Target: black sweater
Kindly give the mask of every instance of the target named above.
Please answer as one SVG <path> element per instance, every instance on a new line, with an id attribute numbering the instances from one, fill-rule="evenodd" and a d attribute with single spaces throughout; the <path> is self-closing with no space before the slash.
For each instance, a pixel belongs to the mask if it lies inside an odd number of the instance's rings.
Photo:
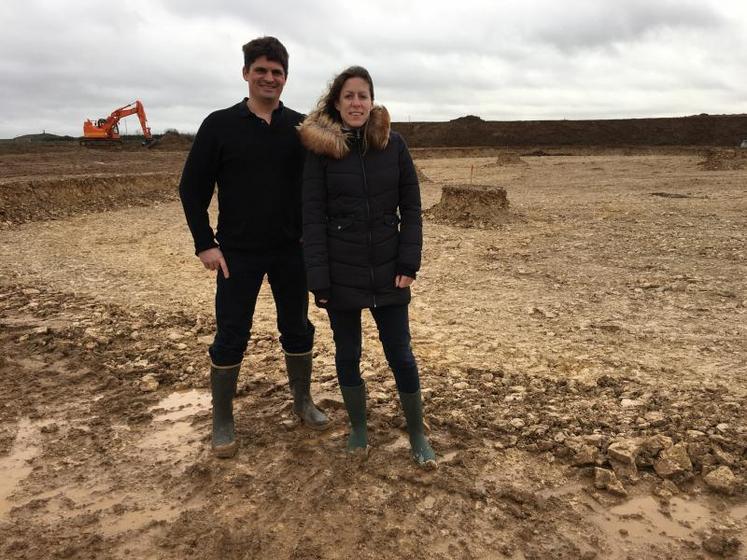
<path id="1" fill-rule="evenodd" d="M 196 253 L 220 245 L 221 249 L 237 250 L 255 253 L 270 253 L 298 245 L 301 235 L 301 184 L 305 153 L 295 128 L 305 117 L 281 104 L 273 113 L 270 125 L 250 112 L 245 99 L 234 106 L 210 114 L 201 125 L 185 164 L 179 189 L 186 218 L 194 240 Z M 208 208 L 217 182 L 218 190 L 218 222 L 216 235 L 209 223 Z"/>

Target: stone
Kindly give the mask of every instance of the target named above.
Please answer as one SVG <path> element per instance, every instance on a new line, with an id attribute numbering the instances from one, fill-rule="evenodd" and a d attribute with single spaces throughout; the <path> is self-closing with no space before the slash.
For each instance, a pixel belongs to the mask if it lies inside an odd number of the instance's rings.
<path id="1" fill-rule="evenodd" d="M 698 430 L 687 430 L 686 433 L 689 439 L 694 440 L 698 440 L 705 439 L 706 437 L 706 433 L 702 431 Z"/>
<path id="2" fill-rule="evenodd" d="M 724 450 L 718 445 L 714 445 L 712 448 L 714 457 L 715 457 L 719 464 L 729 466 L 731 467 L 736 465 L 737 460 L 732 454 Z"/>
<path id="3" fill-rule="evenodd" d="M 598 448 L 602 446 L 605 441 L 605 436 L 601 434 L 589 434 L 582 437 L 582 441 L 586 444 L 594 446 Z"/>
<path id="4" fill-rule="evenodd" d="M 634 462 L 632 464 L 628 462 L 621 462 L 611 458 L 609 458 L 609 463 L 617 477 L 624 480 L 632 482 L 637 482 L 639 478 L 637 468 Z"/>
<path id="5" fill-rule="evenodd" d="M 573 458 L 573 464 L 576 466 L 583 466 L 600 464 L 600 453 L 597 448 L 589 445 L 582 445 L 576 452 Z"/>
<path id="6" fill-rule="evenodd" d="M 468 383 L 464 382 L 457 382 L 452 385 L 453 388 L 457 390 L 463 390 L 468 388 L 469 387 Z"/>
<path id="7" fill-rule="evenodd" d="M 514 418 L 510 421 L 510 425 L 516 429 L 521 429 L 525 427 L 525 423 L 522 419 L 517 417 L 518 418 Z"/>
<path id="8" fill-rule="evenodd" d="M 667 478 L 692 471 L 692 464 L 689 456 L 687 452 L 687 443 L 681 442 L 677 444 L 665 449 L 660 452 L 658 457 L 654 462 L 654 469 L 658 475 Z"/>
<path id="9" fill-rule="evenodd" d="M 618 462 L 631 466 L 635 469 L 637 455 L 640 447 L 637 441 L 633 440 L 619 440 L 613 442 L 608 446 L 607 453 L 610 458 Z"/>
<path id="10" fill-rule="evenodd" d="M 637 466 L 652 466 L 656 457 L 663 449 L 671 447 L 673 445 L 673 441 L 670 437 L 658 434 L 643 440 L 640 444 L 636 458 Z"/>
<path id="11" fill-rule="evenodd" d="M 733 495 L 736 491 L 738 485 L 738 481 L 736 477 L 729 467 L 725 466 L 721 466 L 705 475 L 704 480 L 707 486 L 712 490 L 718 493 L 729 495 Z"/>
<path id="12" fill-rule="evenodd" d="M 594 484 L 597 489 L 604 489 L 617 496 L 626 497 L 627 493 L 623 485 L 618 479 L 614 472 L 608 469 L 596 467 L 594 470 L 594 475 L 595 479 Z"/>
<path id="13" fill-rule="evenodd" d="M 742 544 L 740 540 L 735 537 L 718 534 L 713 534 L 704 539 L 702 545 L 705 550 L 713 554 L 723 557 L 735 557 L 737 554 Z"/>
<path id="14" fill-rule="evenodd" d="M 139 380 L 138 386 L 141 391 L 146 392 L 153 392 L 157 390 L 159 386 L 159 382 L 158 381 L 153 374 L 147 374 Z"/>
<path id="15" fill-rule="evenodd" d="M 649 411 L 644 414 L 645 420 L 649 422 L 654 426 L 662 426 L 665 422 L 665 418 L 663 413 L 659 411 Z"/>
<path id="16" fill-rule="evenodd" d="M 653 489 L 654 495 L 666 499 L 672 498 L 671 497 L 680 493 L 678 486 L 672 481 L 667 479 L 665 479 Z"/>
<path id="17" fill-rule="evenodd" d="M 643 402 L 639 400 L 626 398 L 622 398 L 620 402 L 620 406 L 623 408 L 634 408 L 639 407 L 643 405 Z"/>

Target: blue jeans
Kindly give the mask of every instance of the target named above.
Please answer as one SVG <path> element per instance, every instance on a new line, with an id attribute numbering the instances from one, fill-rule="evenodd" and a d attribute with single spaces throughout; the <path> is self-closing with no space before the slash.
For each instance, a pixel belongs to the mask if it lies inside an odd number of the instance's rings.
<path id="1" fill-rule="evenodd" d="M 300 247 L 289 252 L 265 255 L 251 255 L 241 252 L 223 251 L 229 271 L 229 278 L 225 279 L 220 269 L 217 274 L 217 284 L 215 302 L 216 324 L 217 328 L 214 341 L 209 350 L 213 364 L 219 366 L 229 366 L 241 363 L 250 337 L 256 301 L 265 275 L 267 275 L 275 304 L 281 346 L 287 353 L 305 353 L 313 348 L 314 326 L 308 319 L 308 296 L 302 252 Z"/>
<path id="2" fill-rule="evenodd" d="M 400 392 L 413 393 L 420 389 L 417 364 L 410 345 L 411 339 L 409 328 L 408 305 L 371 308 L 371 313 L 376 323 L 387 361 L 394 374 L 397 387 Z M 338 379 L 341 386 L 351 387 L 360 386 L 363 382 L 360 373 L 360 362 L 362 346 L 361 323 L 361 310 L 339 310 L 327 309 L 333 333 L 336 351 L 335 360 Z"/>

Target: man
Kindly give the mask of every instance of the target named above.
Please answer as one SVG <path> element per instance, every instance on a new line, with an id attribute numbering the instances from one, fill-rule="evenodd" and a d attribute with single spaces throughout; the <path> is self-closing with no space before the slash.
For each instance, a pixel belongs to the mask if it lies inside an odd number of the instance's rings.
<path id="1" fill-rule="evenodd" d="M 296 129 L 304 116 L 282 105 L 280 99 L 288 74 L 288 52 L 275 37 L 262 37 L 243 45 L 244 59 L 243 76 L 249 87 L 249 97 L 234 106 L 210 114 L 201 125 L 185 165 L 180 185 L 180 195 L 197 254 L 204 267 L 217 273 L 215 308 L 217 329 L 213 343 L 210 347 L 213 412 L 212 448 L 217 457 L 232 457 L 237 450 L 232 407 L 240 366 L 250 335 L 255 304 L 264 276 L 268 277 L 276 307 L 278 327 L 294 402 L 293 410 L 307 426 L 317 429 L 327 428 L 328 419 L 314 404 L 310 395 L 311 364 L 314 328 L 307 316 L 308 298 L 301 248 L 301 188 L 304 153 Z M 218 222 L 215 236 L 209 222 L 208 209 L 216 182 L 218 190 Z"/>

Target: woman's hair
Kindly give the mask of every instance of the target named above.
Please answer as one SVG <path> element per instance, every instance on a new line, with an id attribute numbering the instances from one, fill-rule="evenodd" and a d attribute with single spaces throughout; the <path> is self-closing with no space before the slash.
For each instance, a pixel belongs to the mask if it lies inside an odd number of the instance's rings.
<path id="1" fill-rule="evenodd" d="M 335 104 L 339 99 L 341 92 L 346 81 L 351 78 L 360 78 L 364 80 L 368 83 L 372 103 L 374 99 L 374 87 L 372 79 L 368 71 L 364 68 L 360 66 L 351 66 L 343 71 L 334 78 L 330 85 L 327 93 L 320 98 L 317 107 L 338 123 L 342 121 L 339 111 L 335 108 Z"/>

